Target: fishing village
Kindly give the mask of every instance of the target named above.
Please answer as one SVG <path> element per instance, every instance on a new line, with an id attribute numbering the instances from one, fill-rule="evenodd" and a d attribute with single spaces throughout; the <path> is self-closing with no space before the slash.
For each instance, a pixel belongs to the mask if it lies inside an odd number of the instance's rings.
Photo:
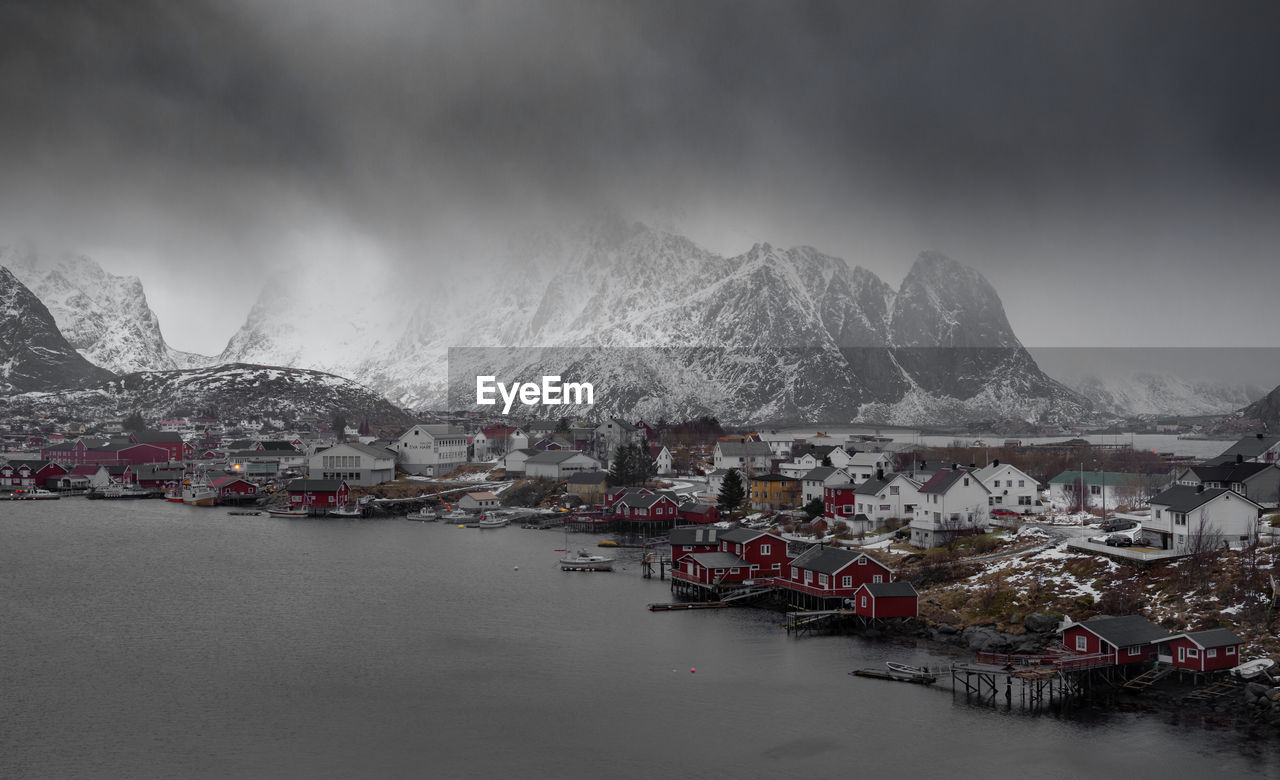
<path id="1" fill-rule="evenodd" d="M 727 432 L 707 421 L 662 429 L 615 419 L 591 426 L 535 421 L 525 424 L 423 423 L 382 438 L 338 420 L 308 435 L 221 436 L 216 421 L 198 419 L 44 439 L 27 457 L 11 451 L 35 439 L 11 434 L 0 472 L 0 496 L 15 500 L 160 498 L 246 517 L 355 520 L 383 518 L 456 525 L 460 529 L 555 530 L 557 563 L 565 572 L 625 572 L 670 583 L 671 600 L 638 605 L 653 613 L 746 608 L 776 611 L 779 629 L 794 637 L 840 634 L 937 645 L 940 661 L 923 665 L 890 661 L 881 667 L 846 670 L 856 678 L 942 687 L 967 700 L 1032 709 L 1105 701 L 1111 706 L 1162 705 L 1280 725 L 1280 646 L 1274 638 L 1280 436 L 1249 435 L 1204 460 L 1070 438 L 1044 443 L 959 441 L 926 447 L 885 436 Z"/>

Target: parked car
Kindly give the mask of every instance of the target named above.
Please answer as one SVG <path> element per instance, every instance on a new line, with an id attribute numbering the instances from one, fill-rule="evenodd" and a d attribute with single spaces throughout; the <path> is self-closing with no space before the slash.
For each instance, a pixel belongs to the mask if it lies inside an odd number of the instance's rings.
<path id="1" fill-rule="evenodd" d="M 992 510 L 991 515 L 996 516 L 1015 517 L 1019 516 L 1017 511 L 1002 507 L 997 507 Z"/>
<path id="2" fill-rule="evenodd" d="M 1119 519 L 1113 519 L 1105 522 L 1100 526 L 1100 530 L 1106 532 L 1112 532 L 1128 530 L 1135 528 L 1139 525 L 1136 521 Z"/>
<path id="3" fill-rule="evenodd" d="M 1105 544 L 1108 546 L 1121 547 L 1129 547 L 1133 546 L 1133 539 L 1122 534 L 1112 534 L 1106 538 Z"/>

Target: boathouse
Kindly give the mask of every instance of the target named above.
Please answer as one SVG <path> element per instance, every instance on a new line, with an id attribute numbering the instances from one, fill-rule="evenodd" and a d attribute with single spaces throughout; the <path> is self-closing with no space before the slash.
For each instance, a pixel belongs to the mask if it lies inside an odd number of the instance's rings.
<path id="1" fill-rule="evenodd" d="M 707 586 L 738 584 L 752 578 L 752 567 L 748 562 L 731 553 L 719 552 L 707 552 L 705 553 L 687 553 L 678 559 L 672 571 L 673 580 L 682 580 Z"/>
<path id="2" fill-rule="evenodd" d="M 719 533 L 723 530 L 713 525 L 708 526 L 699 525 L 695 526 L 679 526 L 671 529 L 668 538 L 673 560 L 677 560 L 686 554 L 692 553 L 713 552 L 720 550 Z"/>
<path id="3" fill-rule="evenodd" d="M 892 570 L 865 553 L 858 553 L 839 547 L 814 546 L 797 557 L 784 569 L 784 575 L 775 579 L 775 585 L 787 592 L 792 603 L 812 608 L 826 609 L 840 606 L 845 599 L 853 597 L 860 586 L 867 583 L 891 582 L 893 578 Z"/>
<path id="4" fill-rule="evenodd" d="M 228 476 L 214 479 L 208 485 L 216 491 L 218 501 L 239 501 L 257 497 L 258 487 L 253 483 L 241 478 Z M 180 475 L 178 481 L 182 480 Z"/>
<path id="5" fill-rule="evenodd" d="M 895 582 L 865 583 L 858 588 L 853 598 L 855 613 L 862 617 L 876 619 L 918 617 L 918 594 L 911 582 L 897 581 Z"/>
<path id="6" fill-rule="evenodd" d="M 1244 641 L 1225 627 L 1203 631 L 1187 632 L 1159 639 L 1154 642 L 1159 648 L 1159 660 L 1172 664 L 1173 668 L 1197 672 L 1211 672 L 1229 669 L 1240 663 L 1240 648 Z"/>
<path id="7" fill-rule="evenodd" d="M 465 493 L 458 502 L 458 506 L 463 510 L 476 511 L 482 511 L 499 508 L 500 500 L 498 496 L 491 492 L 487 491 Z"/>
<path id="8" fill-rule="evenodd" d="M 347 504 L 349 490 L 345 481 L 335 480 L 294 479 L 287 487 L 290 508 L 296 509 L 313 507 L 322 508 L 332 508 Z"/>
<path id="9" fill-rule="evenodd" d="M 1092 656 L 1104 656 L 1111 664 L 1122 665 L 1155 660 L 1157 640 L 1170 638 L 1170 632 L 1139 615 L 1130 615 L 1115 617 L 1095 617 L 1080 623 L 1070 623 L 1059 629 L 1063 637 L 1063 643 L 1068 650 L 1076 654 Z"/>
<path id="10" fill-rule="evenodd" d="M 786 542 L 779 537 L 757 530 L 740 527 L 719 533 L 719 550 L 736 556 L 748 562 L 753 571 L 752 577 L 780 577 L 785 567 L 791 560 L 786 548 Z"/>

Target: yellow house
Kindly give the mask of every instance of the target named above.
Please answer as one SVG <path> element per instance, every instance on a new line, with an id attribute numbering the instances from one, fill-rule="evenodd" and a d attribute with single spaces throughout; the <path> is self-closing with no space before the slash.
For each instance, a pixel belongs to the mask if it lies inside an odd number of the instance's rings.
<path id="1" fill-rule="evenodd" d="M 752 509 L 759 511 L 789 509 L 797 507 L 801 496 L 802 480 L 778 474 L 766 474 L 750 477 L 750 498 Z"/>

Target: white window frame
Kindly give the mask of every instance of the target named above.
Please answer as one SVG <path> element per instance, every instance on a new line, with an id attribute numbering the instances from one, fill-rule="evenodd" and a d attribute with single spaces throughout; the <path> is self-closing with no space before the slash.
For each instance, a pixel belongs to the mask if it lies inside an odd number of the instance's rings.
<path id="1" fill-rule="evenodd" d="M 1086 635 L 1080 633 L 1075 639 L 1075 648 L 1077 652 L 1084 652 L 1088 650 L 1088 639 Z"/>

